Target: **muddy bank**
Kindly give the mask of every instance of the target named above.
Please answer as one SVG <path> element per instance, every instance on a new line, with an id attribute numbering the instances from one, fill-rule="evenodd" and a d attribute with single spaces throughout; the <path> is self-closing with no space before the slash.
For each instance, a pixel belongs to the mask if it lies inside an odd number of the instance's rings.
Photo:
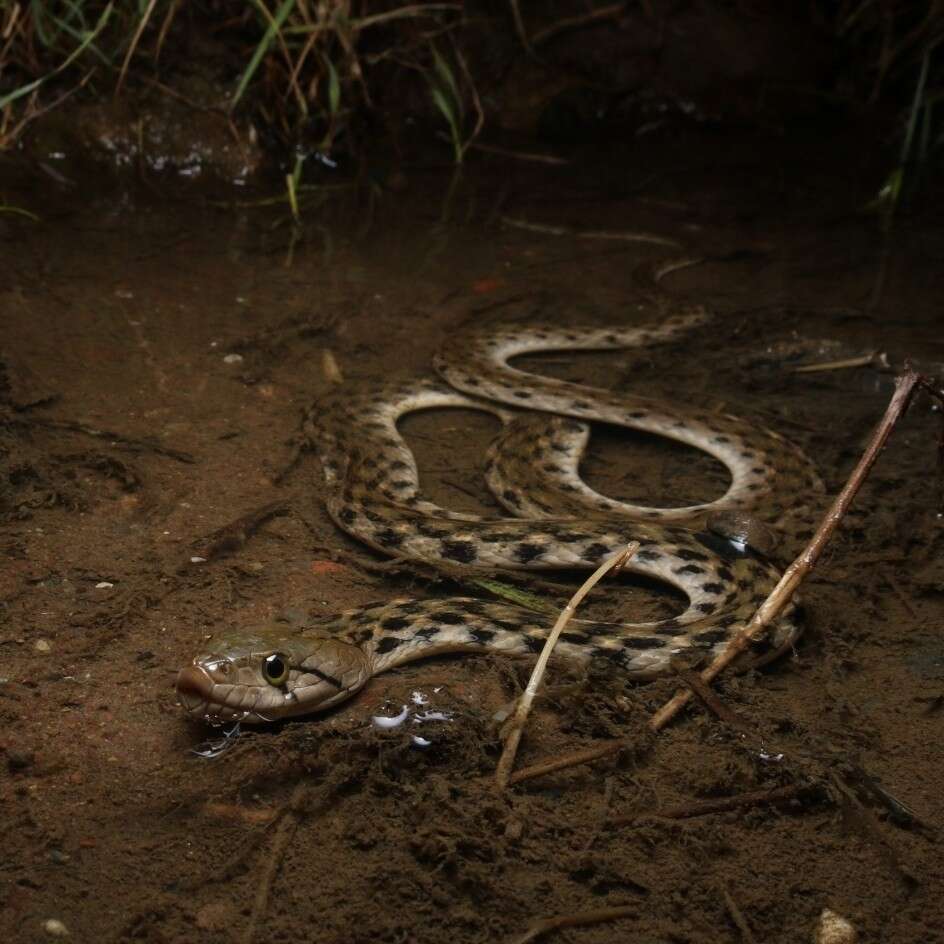
<path id="1" fill-rule="evenodd" d="M 452 187 L 444 174 L 413 172 L 406 192 L 371 203 L 358 193 L 338 196 L 297 236 L 272 209 L 222 208 L 128 192 L 41 195 L 11 175 L 12 194 L 43 222 L 2 217 L 2 396 L 2 663 L 3 931 L 9 940 L 46 941 L 64 925 L 74 940 L 244 941 L 268 869 L 274 877 L 253 940 L 511 941 L 539 917 L 626 906 L 624 918 L 549 936 L 576 941 L 807 941 L 824 907 L 850 918 L 866 942 L 940 940 L 941 707 L 944 690 L 941 530 L 934 480 L 936 417 L 919 401 L 882 458 L 859 503 L 862 519 L 839 538 L 804 592 L 807 630 L 795 653 L 761 672 L 723 680 L 718 692 L 755 734 L 748 740 L 696 707 L 657 739 L 645 734 L 645 720 L 676 688 L 672 679 L 634 687 L 610 672 L 556 669 L 525 744 L 522 764 L 619 736 L 628 742 L 619 758 L 532 781 L 498 796 L 489 780 L 499 752 L 495 713 L 520 691 L 530 665 L 488 656 L 432 660 L 374 680 L 357 699 L 328 716 L 247 733 L 216 761 L 190 751 L 213 733 L 183 718 L 172 689 L 175 673 L 221 625 L 246 625 L 288 611 L 322 615 L 377 599 L 457 593 L 452 583 L 377 568 L 380 559 L 337 531 L 324 511 L 320 471 L 313 456 L 293 451 L 303 412 L 330 388 L 324 352 L 329 351 L 350 385 L 400 369 L 427 370 L 434 352 L 468 318 L 639 323 L 652 315 L 632 285 L 632 266 L 653 249 L 501 227 L 501 212 L 580 230 L 652 229 L 720 257 L 675 276 L 670 289 L 717 312 L 714 327 L 650 353 L 548 357 L 541 369 L 574 380 L 715 407 L 757 418 L 790 436 L 814 457 L 831 491 L 841 485 L 890 395 L 890 376 L 868 369 L 796 375 L 790 344 L 825 339 L 824 352 L 875 351 L 944 363 L 939 306 L 944 245 L 930 210 L 900 221 L 889 238 L 856 213 L 875 180 L 857 139 L 835 140 L 830 163 L 814 163 L 808 142 L 692 132 L 609 155 L 606 163 L 535 169 L 488 158 Z M 721 493 L 725 473 L 706 457 L 647 436 L 597 435 L 586 475 L 604 493 L 699 499 Z M 480 468 L 493 425 L 482 415 L 439 411 L 404 423 L 431 497 L 457 509 L 489 508 Z M 237 516 L 276 500 L 285 504 L 243 542 L 202 566 L 190 563 L 195 548 Z M 680 807 L 813 782 L 789 801 L 682 818 L 659 816 Z M 683 605 L 657 585 L 628 580 L 605 606 L 656 617 Z M 451 720 L 377 730 L 370 717 L 412 705 L 415 691 Z M 905 818 L 867 785 L 873 782 L 914 812 Z"/>

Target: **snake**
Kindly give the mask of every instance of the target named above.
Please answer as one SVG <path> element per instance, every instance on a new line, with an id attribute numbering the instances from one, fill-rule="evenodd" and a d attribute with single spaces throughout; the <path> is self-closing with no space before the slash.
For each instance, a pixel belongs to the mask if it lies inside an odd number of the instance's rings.
<path id="1" fill-rule="evenodd" d="M 309 410 L 304 433 L 323 465 L 327 512 L 340 529 L 384 555 L 481 569 L 550 570 L 593 569 L 634 541 L 639 545 L 624 569 L 673 586 L 689 599 L 685 612 L 664 620 L 618 623 L 573 619 L 560 637 L 554 653 L 582 664 L 607 659 L 631 680 L 645 681 L 669 672 L 676 656 L 716 656 L 745 625 L 782 576 L 775 554 L 801 546 L 813 533 L 813 515 L 825 488 L 810 457 L 780 433 L 730 414 L 638 395 L 603 390 L 523 371 L 508 361 L 521 355 L 552 351 L 639 349 L 673 340 L 708 323 L 710 316 L 701 305 L 686 305 L 643 325 L 571 327 L 548 323 L 474 324 L 453 334 L 433 361 L 437 376 L 408 375 L 337 387 Z M 503 602 L 457 597 L 380 601 L 300 624 L 277 619 L 251 628 L 224 630 L 177 675 L 178 701 L 190 715 L 216 725 L 232 722 L 260 724 L 328 709 L 351 697 L 376 675 L 415 660 L 448 653 L 491 652 L 527 656 L 541 651 L 552 621 L 545 614 Z M 579 474 L 592 422 L 611 424 L 671 439 L 711 455 L 726 467 L 731 482 L 720 499 L 678 507 L 637 505 L 595 492 Z M 508 514 L 498 517 L 454 511 L 423 498 L 415 456 L 398 430 L 398 421 L 412 412 L 447 406 L 492 412 L 502 426 L 485 455 L 485 483 Z M 736 663 L 741 668 L 764 665 L 793 647 L 803 628 L 794 600 Z"/>

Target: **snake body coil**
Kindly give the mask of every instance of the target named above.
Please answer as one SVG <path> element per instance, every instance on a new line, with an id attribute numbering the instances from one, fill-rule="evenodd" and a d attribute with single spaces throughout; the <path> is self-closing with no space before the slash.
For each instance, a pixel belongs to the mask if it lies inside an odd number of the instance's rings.
<path id="1" fill-rule="evenodd" d="M 555 651 L 575 659 L 610 658 L 633 678 L 647 679 L 667 670 L 671 656 L 689 648 L 714 654 L 746 623 L 781 576 L 748 535 L 774 532 L 788 549 L 809 536 L 812 505 L 824 489 L 809 459 L 780 435 L 737 418 L 642 397 L 619 395 L 522 372 L 508 365 L 509 358 L 526 352 L 633 348 L 668 340 L 706 320 L 697 307 L 648 327 L 567 329 L 544 324 L 472 330 L 455 339 L 435 360 L 442 381 L 417 377 L 337 390 L 311 410 L 305 429 L 322 462 L 328 488 L 327 510 L 340 528 L 383 553 L 475 567 L 529 569 L 594 568 L 632 540 L 641 545 L 626 569 L 669 583 L 686 594 L 690 605 L 680 616 L 656 622 L 616 625 L 574 620 Z M 188 712 L 215 723 L 236 720 L 257 723 L 328 708 L 350 696 L 376 674 L 403 663 L 439 653 L 489 650 L 525 654 L 540 650 L 551 621 L 524 609 L 471 598 L 382 603 L 359 608 L 303 629 L 278 622 L 254 631 L 225 635 L 179 674 L 178 694 Z M 597 420 L 668 437 L 711 454 L 725 465 L 732 479 L 726 494 L 715 501 L 675 509 L 631 505 L 596 493 L 580 478 L 578 468 L 589 433 L 585 420 Z M 452 406 L 487 410 L 502 420 L 502 431 L 487 453 L 486 478 L 492 493 L 514 517 L 490 518 L 452 512 L 422 498 L 415 459 L 396 428 L 400 417 L 415 410 Z M 753 649 L 752 664 L 767 662 L 790 646 L 801 631 L 790 607 Z"/>

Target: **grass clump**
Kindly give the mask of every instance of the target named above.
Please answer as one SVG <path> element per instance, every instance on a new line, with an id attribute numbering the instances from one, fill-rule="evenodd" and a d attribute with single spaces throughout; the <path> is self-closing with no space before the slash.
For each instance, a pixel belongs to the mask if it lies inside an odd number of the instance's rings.
<path id="1" fill-rule="evenodd" d="M 180 0 L 0 0 L 0 150 L 11 148 L 32 120 L 83 86 L 100 99 L 116 95 L 136 83 L 153 83 L 159 74 L 192 68 L 204 45 L 212 44 L 220 53 L 214 66 L 231 92 L 221 108 L 229 115 L 249 113 L 263 131 L 291 149 L 304 142 L 327 151 L 353 118 L 373 108 L 376 88 L 385 86 L 393 75 L 419 71 L 438 89 L 449 68 L 431 43 L 452 33 L 462 22 L 461 2 L 386 3 L 367 0 L 202 0 L 186 3 Z M 457 82 L 450 86 L 450 132 L 461 140 L 465 131 L 453 122 L 466 111 Z"/>

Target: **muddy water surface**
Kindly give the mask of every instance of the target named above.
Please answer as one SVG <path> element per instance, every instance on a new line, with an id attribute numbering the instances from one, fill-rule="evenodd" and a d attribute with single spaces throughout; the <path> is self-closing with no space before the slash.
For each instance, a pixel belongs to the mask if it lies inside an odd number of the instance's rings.
<path id="1" fill-rule="evenodd" d="M 795 363 L 886 350 L 895 363 L 910 355 L 932 370 L 944 360 L 940 309 L 944 239 L 931 214 L 901 220 L 886 241 L 872 219 L 855 215 L 874 182 L 854 142 L 833 149 L 694 136 L 559 169 L 488 163 L 454 184 L 444 172 L 413 172 L 403 194 L 342 193 L 308 216 L 298 239 L 277 210 L 217 207 L 154 181 L 145 194 L 110 185 L 56 193 L 12 167 L 7 199 L 40 214 L 41 223 L 0 215 L 3 422 L 0 426 L 0 661 L 1 933 L 4 941 L 46 941 L 65 926 L 74 941 L 512 941 L 539 918 L 625 906 L 621 919 L 555 933 L 548 940 L 686 942 L 808 941 L 824 907 L 846 915 L 867 942 L 942 940 L 940 827 L 944 773 L 944 571 L 935 469 L 936 416 L 920 400 L 895 435 L 858 502 L 863 515 L 836 540 L 804 591 L 807 631 L 796 652 L 763 672 L 722 680 L 717 690 L 748 729 L 746 736 L 696 707 L 656 739 L 644 723 L 676 688 L 673 680 L 635 687 L 604 671 L 576 674 L 560 664 L 526 738 L 522 764 L 623 736 L 621 757 L 534 780 L 500 795 L 491 784 L 499 742 L 494 714 L 520 690 L 529 665 L 485 656 L 429 661 L 375 680 L 356 700 L 326 717 L 246 733 L 214 761 L 191 752 L 214 733 L 182 716 L 172 688 L 175 674 L 216 631 L 281 615 L 320 615 L 381 598 L 470 591 L 419 571 L 378 569 L 381 560 L 337 531 L 325 513 L 317 459 L 295 450 L 302 414 L 331 387 L 328 351 L 348 384 L 403 370 L 428 371 L 433 353 L 469 320 L 555 319 L 563 323 L 635 324 L 655 315 L 634 287 L 633 266 L 661 251 L 643 245 L 503 227 L 502 214 L 583 231 L 642 229 L 675 237 L 714 258 L 671 279 L 671 292 L 715 311 L 713 327 L 644 354 L 555 355 L 527 365 L 569 379 L 736 411 L 785 432 L 814 456 L 831 491 L 841 486 L 891 393 L 890 376 L 867 368 L 797 375 Z M 657 503 L 708 499 L 724 491 L 727 472 L 705 456 L 651 437 L 600 431 L 584 472 L 605 493 Z M 482 453 L 495 427 L 485 414 L 439 411 L 404 422 L 433 499 L 463 511 L 495 508 L 480 481 Z M 684 603 L 655 584 L 627 581 L 598 606 L 610 612 L 666 616 Z M 273 501 L 284 501 L 279 513 L 205 564 L 190 562 L 216 530 Z M 683 818 L 661 815 L 717 799 L 809 783 L 793 800 Z M 410 709 L 403 725 L 379 729 L 370 718 Z M 419 703 L 449 720 L 418 721 Z M 821 166 L 810 155 L 841 152 Z"/>

